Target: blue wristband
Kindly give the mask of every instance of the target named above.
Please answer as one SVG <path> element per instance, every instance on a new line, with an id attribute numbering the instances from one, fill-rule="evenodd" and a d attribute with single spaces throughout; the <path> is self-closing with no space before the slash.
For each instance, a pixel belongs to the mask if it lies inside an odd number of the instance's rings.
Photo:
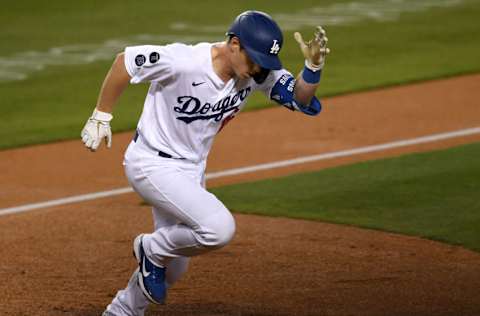
<path id="1" fill-rule="evenodd" d="M 312 84 L 316 84 L 320 82 L 321 74 L 321 70 L 315 71 L 315 72 L 311 70 L 305 66 L 302 73 L 302 77 L 305 82 Z"/>

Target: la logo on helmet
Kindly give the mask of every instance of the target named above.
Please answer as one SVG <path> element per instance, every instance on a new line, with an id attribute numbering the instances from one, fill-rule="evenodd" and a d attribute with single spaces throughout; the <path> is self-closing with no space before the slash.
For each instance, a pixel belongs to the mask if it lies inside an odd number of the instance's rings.
<path id="1" fill-rule="evenodd" d="M 270 54 L 274 54 L 277 55 L 279 53 L 280 47 L 278 44 L 277 40 L 273 40 L 273 44 L 270 50 Z"/>

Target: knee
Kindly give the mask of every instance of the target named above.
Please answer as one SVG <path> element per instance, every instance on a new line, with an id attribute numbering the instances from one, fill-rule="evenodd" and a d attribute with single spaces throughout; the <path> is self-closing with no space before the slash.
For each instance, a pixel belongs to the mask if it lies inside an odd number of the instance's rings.
<path id="1" fill-rule="evenodd" d="M 215 247 L 219 248 L 224 246 L 228 244 L 233 238 L 236 230 L 235 222 L 232 215 L 228 214 L 230 215 L 228 220 L 224 222 L 222 226 L 217 228 L 216 233 L 216 243 Z"/>
<path id="2" fill-rule="evenodd" d="M 220 248 L 228 244 L 232 240 L 235 233 L 235 222 L 233 217 L 228 211 L 220 216 L 214 216 L 210 218 L 207 224 L 203 227 L 199 233 L 199 241 L 205 248 L 216 249 Z"/>

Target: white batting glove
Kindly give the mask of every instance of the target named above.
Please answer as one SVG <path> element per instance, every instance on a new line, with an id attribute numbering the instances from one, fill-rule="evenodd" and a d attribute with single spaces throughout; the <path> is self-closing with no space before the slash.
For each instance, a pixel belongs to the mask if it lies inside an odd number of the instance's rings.
<path id="1" fill-rule="evenodd" d="M 86 147 L 95 152 L 104 138 L 108 149 L 111 147 L 112 139 L 112 135 L 110 126 L 110 122 L 113 117 L 110 113 L 99 111 L 95 109 L 92 115 L 88 120 L 85 125 L 81 133 L 82 140 Z"/>
<path id="2" fill-rule="evenodd" d="M 314 38 L 305 44 L 301 34 L 299 32 L 295 32 L 294 35 L 295 40 L 298 42 L 305 58 L 305 63 L 306 67 L 313 71 L 318 71 L 322 69 L 325 63 L 326 56 L 330 53 L 330 49 L 327 46 L 328 39 L 325 31 L 321 26 L 317 26 L 314 34 Z"/>

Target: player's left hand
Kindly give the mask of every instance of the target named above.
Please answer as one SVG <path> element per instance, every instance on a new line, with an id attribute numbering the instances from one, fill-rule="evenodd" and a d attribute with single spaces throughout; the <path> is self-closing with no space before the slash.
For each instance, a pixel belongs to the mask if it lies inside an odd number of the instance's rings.
<path id="1" fill-rule="evenodd" d="M 113 117 L 110 113 L 99 111 L 95 109 L 92 115 L 88 120 L 85 125 L 81 133 L 82 140 L 86 147 L 92 151 L 96 151 L 104 138 L 107 145 L 107 148 L 111 148 L 112 136 L 110 125 L 110 122 Z"/>
<path id="2" fill-rule="evenodd" d="M 322 69 L 325 63 L 326 56 L 330 53 L 330 49 L 327 46 L 328 39 L 326 35 L 326 31 L 320 26 L 317 26 L 314 34 L 314 38 L 306 43 L 304 41 L 301 34 L 299 32 L 295 32 L 294 35 L 295 40 L 298 42 L 306 60 L 305 65 L 313 71 L 317 71 Z"/>

